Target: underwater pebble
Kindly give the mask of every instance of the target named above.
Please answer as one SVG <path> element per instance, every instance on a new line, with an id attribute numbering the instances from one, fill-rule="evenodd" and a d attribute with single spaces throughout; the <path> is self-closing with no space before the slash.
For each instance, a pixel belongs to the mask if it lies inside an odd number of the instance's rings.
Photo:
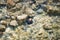
<path id="1" fill-rule="evenodd" d="M 24 20 L 28 17 L 27 16 L 26 14 L 21 14 L 23 15 L 17 16 L 17 20 Z"/>
<path id="2" fill-rule="evenodd" d="M 10 23 L 11 26 L 17 26 L 18 24 L 16 20 L 12 20 Z"/>
<path id="3" fill-rule="evenodd" d="M 20 0 L 13 0 L 14 2 L 18 2 Z"/>
<path id="4" fill-rule="evenodd" d="M 30 18 L 26 20 L 27 25 L 28 24 L 32 24 L 33 22 L 32 18 Z"/>
<path id="5" fill-rule="evenodd" d="M 0 32 L 4 32 L 6 28 L 4 25 L 0 25 Z"/>
<path id="6" fill-rule="evenodd" d="M 7 25 L 7 22 L 3 20 L 1 20 L 0 23 L 4 25 Z"/>

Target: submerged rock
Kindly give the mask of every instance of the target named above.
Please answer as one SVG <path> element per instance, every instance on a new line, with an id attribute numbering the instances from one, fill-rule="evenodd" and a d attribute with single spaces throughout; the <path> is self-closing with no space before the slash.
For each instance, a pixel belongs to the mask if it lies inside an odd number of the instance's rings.
<path id="1" fill-rule="evenodd" d="M 30 8 L 26 8 L 25 10 L 26 14 L 30 16 L 34 16 L 36 14 L 35 11 L 34 11 Z"/>
<path id="2" fill-rule="evenodd" d="M 21 14 L 23 15 L 17 16 L 17 20 L 21 20 L 19 21 L 24 20 L 27 18 L 27 15 L 25 14 Z"/>
<path id="3" fill-rule="evenodd" d="M 16 20 L 12 20 L 10 23 L 10 26 L 17 26 L 18 24 Z"/>
<path id="4" fill-rule="evenodd" d="M 4 32 L 6 28 L 4 25 L 0 25 L 0 32 Z"/>
<path id="5" fill-rule="evenodd" d="M 27 25 L 28 24 L 32 24 L 33 22 L 32 18 L 30 18 L 26 20 Z"/>

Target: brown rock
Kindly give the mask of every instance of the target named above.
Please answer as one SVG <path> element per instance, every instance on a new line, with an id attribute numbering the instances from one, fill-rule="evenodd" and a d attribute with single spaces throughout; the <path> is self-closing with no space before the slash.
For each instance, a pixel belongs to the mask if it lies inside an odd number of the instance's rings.
<path id="1" fill-rule="evenodd" d="M 35 14 L 35 12 L 30 8 L 26 8 L 25 10 L 26 14 L 30 16 L 34 16 Z"/>

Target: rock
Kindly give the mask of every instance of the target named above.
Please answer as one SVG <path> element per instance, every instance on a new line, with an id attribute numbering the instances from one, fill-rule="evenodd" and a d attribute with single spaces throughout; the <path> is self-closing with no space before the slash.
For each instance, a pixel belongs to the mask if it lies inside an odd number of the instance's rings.
<path id="1" fill-rule="evenodd" d="M 36 8 L 36 5 L 34 4 L 33 3 L 31 8 L 34 9 Z"/>
<path id="2" fill-rule="evenodd" d="M 17 20 L 24 20 L 28 17 L 27 16 L 26 14 L 21 14 L 23 15 L 17 16 Z"/>
<path id="3" fill-rule="evenodd" d="M 10 23 L 10 26 L 17 26 L 18 24 L 16 20 L 12 20 Z"/>
<path id="4" fill-rule="evenodd" d="M 7 0 L 7 4 L 13 6 L 16 4 L 12 1 L 14 0 Z"/>
<path id="5" fill-rule="evenodd" d="M 45 2 L 47 0 L 35 0 L 36 2 L 36 3 L 40 4 Z"/>
<path id="6" fill-rule="evenodd" d="M 27 15 L 25 14 L 21 14 L 23 15 L 17 16 L 18 23 L 19 25 L 23 23 L 25 20 L 26 22 Z"/>
<path id="7" fill-rule="evenodd" d="M 6 27 L 4 25 L 0 25 L 0 32 L 4 32 Z"/>
<path id="8" fill-rule="evenodd" d="M 4 0 L 0 0 L 0 4 L 6 4 L 6 1 Z"/>
<path id="9" fill-rule="evenodd" d="M 3 15 L 1 13 L 0 15 L 0 19 L 2 19 Z"/>
<path id="10" fill-rule="evenodd" d="M 26 8 L 25 10 L 26 14 L 30 16 L 34 16 L 35 14 L 35 12 L 30 8 Z"/>
<path id="11" fill-rule="evenodd" d="M 28 24 L 32 24 L 33 23 L 32 18 L 30 18 L 26 20 L 27 25 Z"/>
<path id="12" fill-rule="evenodd" d="M 0 23 L 4 25 L 7 25 L 7 22 L 5 20 L 1 20 Z"/>
<path id="13" fill-rule="evenodd" d="M 21 3 L 17 3 L 16 6 L 16 8 L 20 8 L 18 9 L 22 8 L 22 4 Z"/>

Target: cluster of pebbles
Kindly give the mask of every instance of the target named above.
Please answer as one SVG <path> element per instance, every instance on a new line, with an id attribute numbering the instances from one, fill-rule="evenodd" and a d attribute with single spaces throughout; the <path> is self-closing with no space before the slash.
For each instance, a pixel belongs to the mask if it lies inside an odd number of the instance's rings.
<path id="1" fill-rule="evenodd" d="M 0 40 L 60 40 L 60 0 L 0 0 Z"/>

